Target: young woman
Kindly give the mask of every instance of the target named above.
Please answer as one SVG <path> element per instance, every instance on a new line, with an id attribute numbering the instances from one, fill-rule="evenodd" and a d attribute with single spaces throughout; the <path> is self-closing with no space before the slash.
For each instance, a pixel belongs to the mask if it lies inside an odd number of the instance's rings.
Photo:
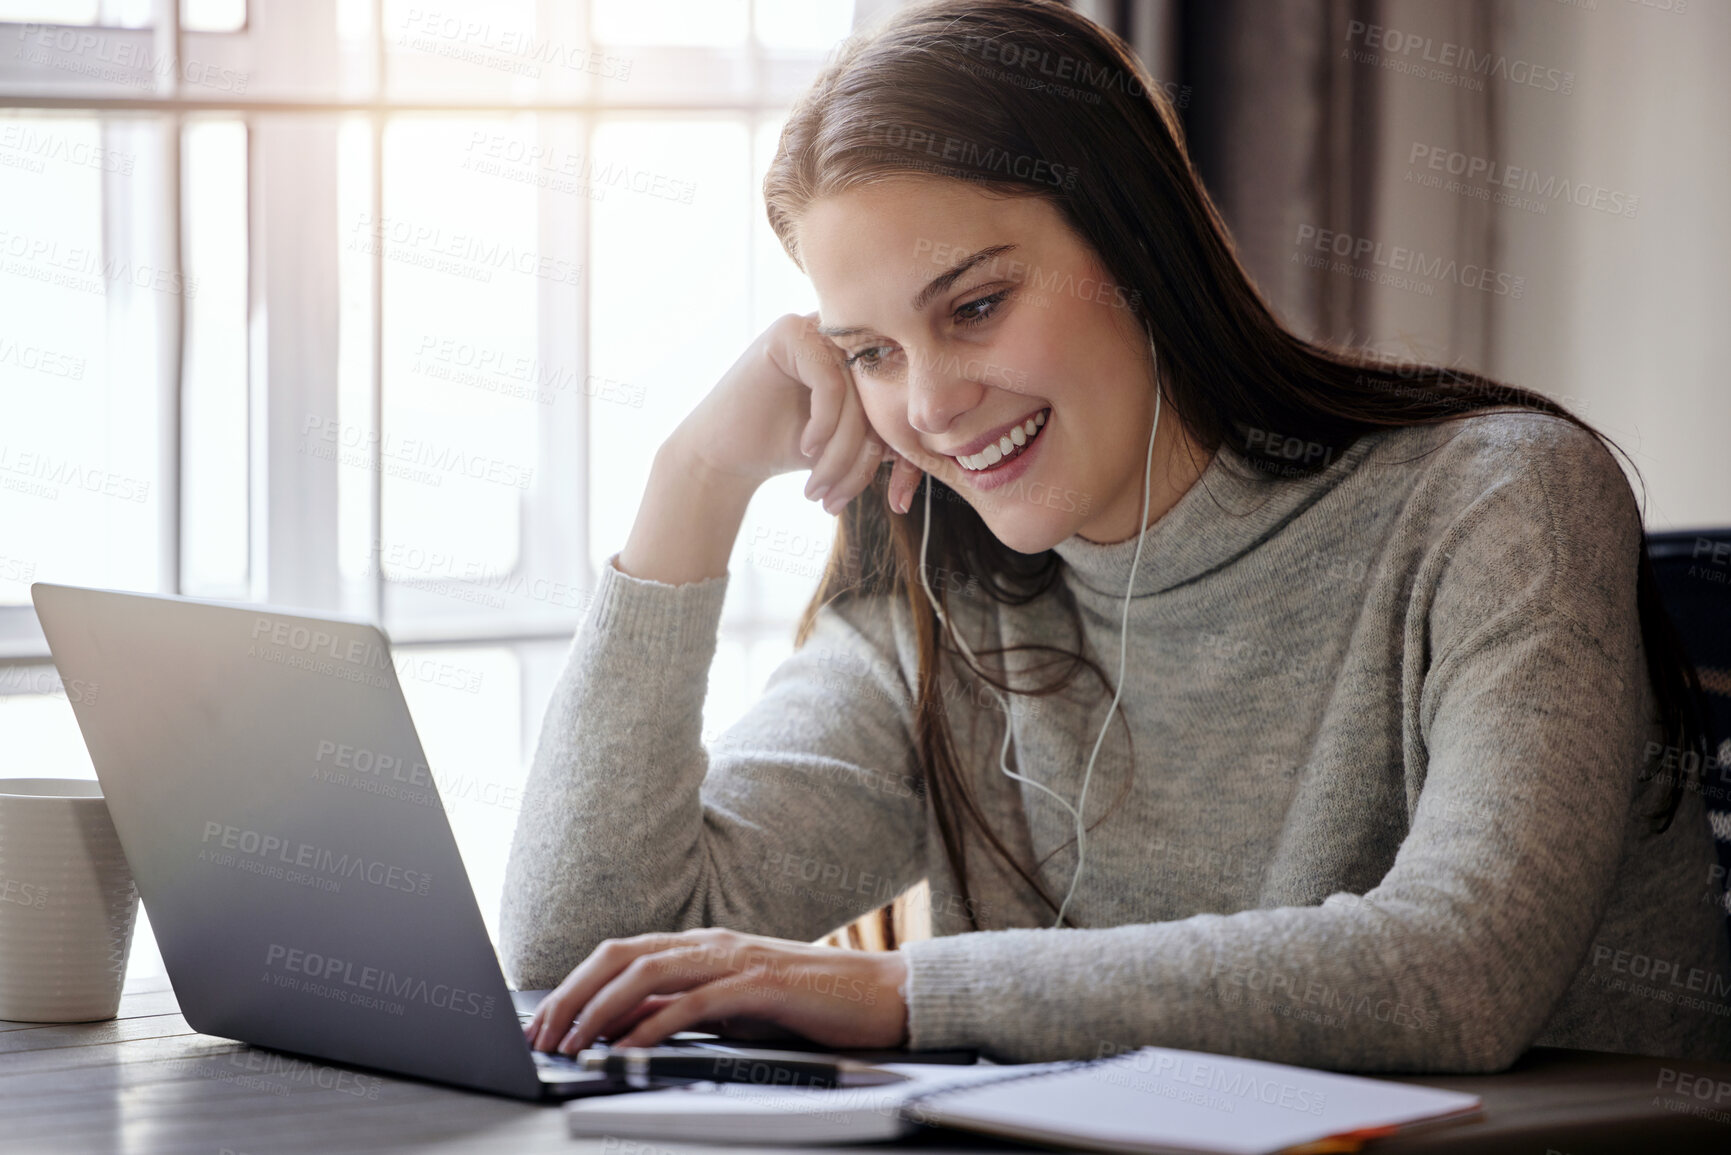
<path id="1" fill-rule="evenodd" d="M 660 448 L 634 530 L 605 570 L 547 714 L 511 856 L 502 928 L 508 973 L 524 988 L 556 986 L 527 1028 L 535 1047 L 573 1051 L 599 1038 L 644 1045 L 698 1024 L 769 1024 L 836 1046 L 978 1047 L 1000 1060 L 1047 1060 L 1154 1043 L 1348 1070 L 1496 1071 L 1535 1043 L 1701 1058 L 1729 1055 L 1727 928 L 1706 893 L 1712 852 L 1699 799 L 1649 751 L 1701 748 L 1682 661 L 1654 595 L 1636 502 L 1618 464 L 1593 431 L 1544 397 L 1467 374 L 1394 365 L 1308 343 L 1282 328 L 1251 285 L 1185 154 L 1173 112 L 1122 42 L 1048 0 L 969 0 L 913 8 L 845 50 L 793 112 L 765 184 L 770 221 L 818 291 L 819 313 L 773 324 Z M 730 555 L 750 496 L 767 477 L 807 468 L 807 495 L 840 517 L 833 555 L 791 656 L 744 719 L 706 750 L 700 720 Z M 926 879 L 934 937 L 876 953 L 807 944 Z"/>

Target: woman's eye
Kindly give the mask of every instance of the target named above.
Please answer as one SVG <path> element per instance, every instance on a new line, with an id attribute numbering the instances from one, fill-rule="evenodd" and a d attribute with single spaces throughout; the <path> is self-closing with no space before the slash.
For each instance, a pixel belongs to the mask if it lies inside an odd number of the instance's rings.
<path id="1" fill-rule="evenodd" d="M 956 309 L 953 317 L 962 324 L 976 324 L 989 318 L 996 308 L 1009 294 L 1010 289 L 1005 289 L 964 304 Z"/>
<path id="2" fill-rule="evenodd" d="M 846 358 L 846 364 L 850 369 L 857 368 L 869 373 L 876 373 L 882 366 L 881 358 L 884 352 L 884 347 L 874 346 L 857 351 Z"/>

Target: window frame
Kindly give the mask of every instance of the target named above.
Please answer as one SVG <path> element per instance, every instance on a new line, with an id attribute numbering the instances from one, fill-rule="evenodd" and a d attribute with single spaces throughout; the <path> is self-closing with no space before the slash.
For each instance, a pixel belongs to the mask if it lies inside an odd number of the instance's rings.
<path id="1" fill-rule="evenodd" d="M 528 98 L 463 97 L 436 100 L 394 90 L 385 0 L 371 0 L 367 44 L 339 40 L 336 21 L 321 30 L 298 0 L 249 0 L 244 25 L 231 33 L 182 30 L 179 0 L 150 0 L 149 27 L 0 24 L 0 43 L 42 37 L 59 44 L 61 30 L 101 38 L 103 55 L 150 59 L 153 82 L 143 87 L 97 81 L 68 68 L 0 54 L 0 109 L 94 115 L 105 128 L 116 118 L 145 116 L 161 127 L 155 180 L 147 190 L 105 173 L 104 215 L 112 219 L 130 195 L 148 198 L 166 273 L 181 275 L 183 247 L 181 135 L 193 116 L 235 117 L 245 125 L 248 141 L 248 601 L 385 620 L 401 644 L 479 644 L 568 638 L 581 618 L 576 609 L 507 619 L 463 613 L 457 600 L 424 590 L 390 587 L 375 564 L 369 581 L 346 589 L 340 572 L 332 470 L 296 451 L 303 411 L 337 413 L 337 309 L 305 307 L 336 288 L 335 253 L 293 247 L 293 227 L 307 209 L 301 194 L 291 215 L 270 204 L 269 193 L 292 171 L 300 194 L 312 183 L 327 209 L 335 200 L 337 126 L 343 116 L 363 115 L 370 125 L 372 203 L 377 220 L 384 200 L 383 139 L 391 118 L 419 114 L 540 114 L 536 129 L 574 125 L 586 148 L 600 120 L 615 113 L 737 118 L 753 141 L 766 118 L 780 118 L 826 54 L 767 50 L 755 34 L 757 2 L 747 0 L 747 38 L 723 49 L 596 45 L 590 4 L 535 0 L 538 26 L 587 51 L 633 60 L 639 76 L 720 78 L 709 94 L 640 84 L 608 86 L 595 76 L 551 73 Z M 561 426 L 545 411 L 536 418 L 542 476 L 518 507 L 523 523 L 517 575 L 567 574 L 588 595 L 594 583 L 589 536 L 589 403 L 579 395 L 574 418 Z M 179 594 L 184 589 L 182 471 L 186 318 L 182 299 L 159 293 L 155 374 L 159 561 L 153 593 Z M 589 369 L 589 213 L 581 199 L 558 205 L 585 269 L 577 287 L 539 285 L 537 337 L 543 364 L 569 365 L 586 380 Z M 31 605 L 0 606 L 0 663 L 34 666 L 50 660 Z M 375 430 L 382 408 L 383 251 L 372 254 L 369 385 Z M 727 617 L 723 634 L 747 645 L 789 628 L 787 617 L 761 612 L 751 597 L 752 612 Z M 283 80 L 296 61 L 342 61 L 303 83 Z M 380 540 L 380 484 L 370 470 L 370 542 Z M 105 220 L 105 246 L 128 243 L 128 221 Z M 284 142 L 297 126 L 309 140 Z M 538 236 L 550 220 L 544 202 Z"/>

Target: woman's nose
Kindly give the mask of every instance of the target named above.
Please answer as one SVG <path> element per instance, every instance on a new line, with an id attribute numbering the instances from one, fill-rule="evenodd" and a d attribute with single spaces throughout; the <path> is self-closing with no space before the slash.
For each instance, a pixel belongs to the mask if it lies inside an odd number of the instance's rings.
<path id="1" fill-rule="evenodd" d="M 958 358 L 947 359 L 937 354 L 917 354 L 910 359 L 908 378 L 908 419 L 910 426 L 922 433 L 939 434 L 946 432 L 957 417 L 978 404 L 986 387 L 965 374 Z"/>

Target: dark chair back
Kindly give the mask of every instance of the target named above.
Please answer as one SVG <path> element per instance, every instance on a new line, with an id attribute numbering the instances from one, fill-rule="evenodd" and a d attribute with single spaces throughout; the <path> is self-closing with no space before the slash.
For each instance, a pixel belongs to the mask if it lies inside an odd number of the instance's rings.
<path id="1" fill-rule="evenodd" d="M 1702 687 L 1701 712 L 1707 727 L 1709 756 L 1701 770 L 1700 779 L 1720 865 L 1714 880 L 1723 889 L 1731 875 L 1731 528 L 1655 533 L 1647 536 L 1647 550 L 1657 577 L 1660 596 L 1700 677 Z M 1731 899 L 1721 890 L 1719 900 L 1731 921 Z"/>

